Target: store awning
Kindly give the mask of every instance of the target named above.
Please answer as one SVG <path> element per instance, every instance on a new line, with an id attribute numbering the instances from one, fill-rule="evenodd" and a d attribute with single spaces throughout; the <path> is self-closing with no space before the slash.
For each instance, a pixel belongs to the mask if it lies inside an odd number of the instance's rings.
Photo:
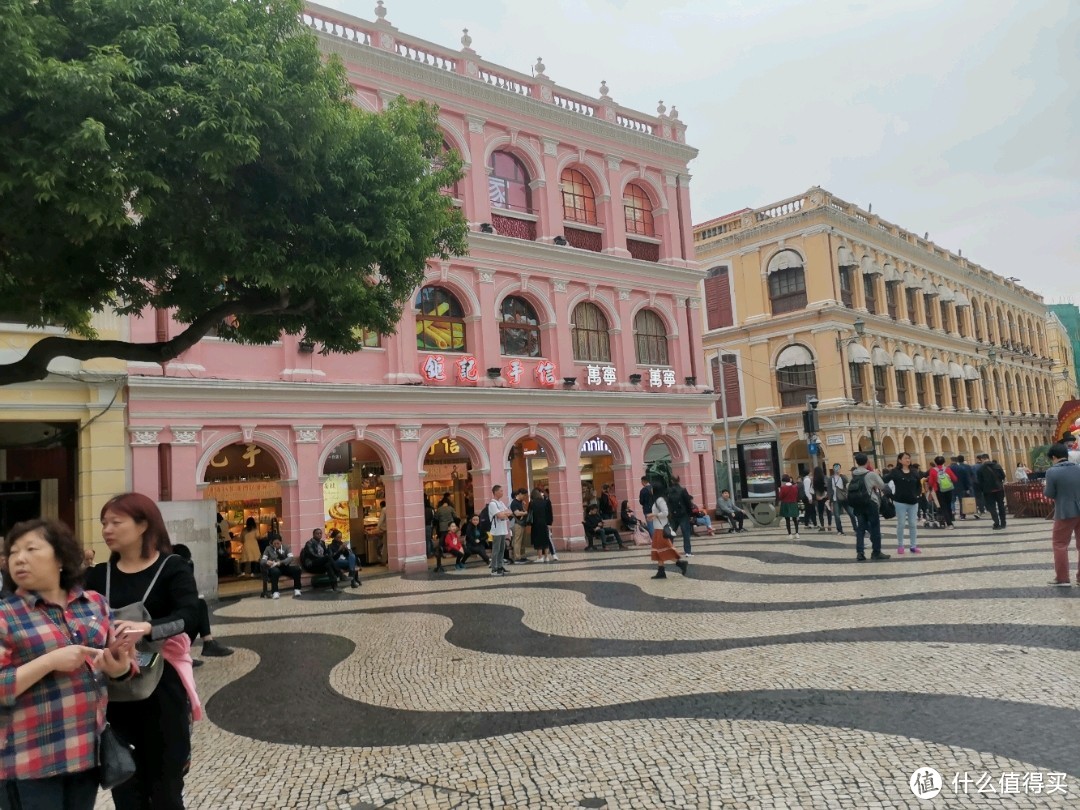
<path id="1" fill-rule="evenodd" d="M 806 347 L 799 345 L 793 345 L 787 347 L 782 351 L 777 359 L 776 368 L 779 369 L 795 366 L 810 366 L 814 365 L 813 357 L 810 352 Z"/>
<path id="2" fill-rule="evenodd" d="M 930 373 L 930 368 L 928 363 L 922 355 L 915 355 L 913 359 L 914 369 L 916 373 Z"/>
<path id="3" fill-rule="evenodd" d="M 938 359 L 931 360 L 931 369 L 934 376 L 948 376 L 948 368 L 944 362 Z"/>
<path id="4" fill-rule="evenodd" d="M 845 246 L 841 246 L 838 250 L 838 267 L 854 267 L 858 264 L 851 250 Z"/>
<path id="5" fill-rule="evenodd" d="M 982 378 L 978 370 L 970 364 L 966 364 L 963 366 L 964 378 L 968 380 L 978 380 Z"/>
<path id="6" fill-rule="evenodd" d="M 898 271 L 894 265 L 888 262 L 883 265 L 884 275 L 884 280 L 886 283 L 897 282 L 902 280 Z"/>
<path id="7" fill-rule="evenodd" d="M 892 366 L 892 359 L 886 350 L 880 347 L 874 347 L 871 354 L 873 366 Z"/>
<path id="8" fill-rule="evenodd" d="M 884 272 L 881 266 L 869 256 L 863 256 L 861 262 L 861 269 L 862 273 L 867 274 L 880 275 Z"/>
<path id="9" fill-rule="evenodd" d="M 938 292 L 942 302 L 951 302 L 955 301 L 955 294 L 951 289 L 944 285 L 938 285 Z"/>
<path id="10" fill-rule="evenodd" d="M 862 364 L 867 364 L 871 362 L 870 352 L 864 347 L 857 343 L 852 343 L 847 348 L 849 363 Z"/>
<path id="11" fill-rule="evenodd" d="M 921 287 L 924 294 L 934 296 L 938 295 L 938 289 L 929 278 L 923 279 Z"/>
<path id="12" fill-rule="evenodd" d="M 964 379 L 964 372 L 962 367 L 957 362 L 950 362 L 948 368 L 948 376 L 953 379 Z"/>
<path id="13" fill-rule="evenodd" d="M 914 274 L 911 270 L 906 270 L 903 275 L 903 283 L 906 288 L 913 289 L 921 289 L 922 283 Z"/>
<path id="14" fill-rule="evenodd" d="M 912 358 L 902 351 L 896 351 L 893 356 L 893 365 L 896 371 L 909 371 L 914 368 L 914 364 Z"/>
<path id="15" fill-rule="evenodd" d="M 959 308 L 960 307 L 971 307 L 971 302 L 963 292 L 957 291 L 955 294 L 955 306 Z"/>

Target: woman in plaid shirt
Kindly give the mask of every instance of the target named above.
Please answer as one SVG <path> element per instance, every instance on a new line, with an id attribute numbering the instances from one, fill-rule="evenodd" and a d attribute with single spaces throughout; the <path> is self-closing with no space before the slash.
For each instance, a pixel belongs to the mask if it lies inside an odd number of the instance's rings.
<path id="1" fill-rule="evenodd" d="M 34 520 L 14 525 L 4 544 L 8 559 L 4 577 L 18 589 L 0 603 L 0 705 L 8 714 L 0 728 L 0 777 L 3 781 L 0 805 L 25 808 L 56 808 L 60 810 L 91 810 L 98 790 L 96 754 L 98 737 L 104 725 L 107 700 L 105 676 L 122 679 L 131 673 L 130 653 L 135 637 L 110 649 L 110 611 L 101 595 L 80 588 L 83 572 L 82 550 L 67 528 L 56 521 Z"/>

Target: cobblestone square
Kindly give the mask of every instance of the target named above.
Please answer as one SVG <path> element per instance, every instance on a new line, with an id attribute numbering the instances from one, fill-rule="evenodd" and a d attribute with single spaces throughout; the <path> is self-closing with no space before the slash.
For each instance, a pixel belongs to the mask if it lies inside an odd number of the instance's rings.
<path id="1" fill-rule="evenodd" d="M 496 580 L 480 565 L 444 575 L 382 576 L 340 596 L 309 592 L 275 601 L 247 598 L 218 606 L 214 634 L 237 651 L 229 658 L 210 658 L 196 671 L 208 718 L 197 725 L 187 799 L 189 808 L 741 808 L 1076 807 L 1080 799 L 1080 588 L 1053 589 L 1048 521 L 1021 519 L 999 534 L 970 519 L 953 531 L 924 531 L 919 539 L 925 554 L 856 564 L 852 538 L 813 532 L 794 544 L 771 529 L 697 539 L 688 575 L 653 581 L 647 549 L 561 555 L 560 563 L 518 565 Z M 940 773 L 940 794 L 920 801 L 908 781 L 924 767 Z"/>

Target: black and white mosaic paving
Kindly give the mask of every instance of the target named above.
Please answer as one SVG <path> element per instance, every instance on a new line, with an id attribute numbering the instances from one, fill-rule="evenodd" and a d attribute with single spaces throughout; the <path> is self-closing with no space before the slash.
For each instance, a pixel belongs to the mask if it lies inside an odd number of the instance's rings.
<path id="1" fill-rule="evenodd" d="M 196 673 L 208 717 L 196 726 L 194 763 L 185 795 L 191 808 L 716 808 L 1080 807 L 1080 588 L 1051 589 L 1049 523 L 1029 519 L 988 537 L 976 522 L 922 535 L 923 555 L 856 564 L 852 538 L 807 537 L 798 544 L 771 530 L 697 540 L 688 575 L 653 581 L 647 551 L 563 554 L 560 563 L 517 565 L 506 578 L 491 578 L 480 565 L 446 575 L 377 578 L 348 594 L 238 600 L 215 609 L 215 635 L 237 650 L 230 658 L 209 658 Z"/>

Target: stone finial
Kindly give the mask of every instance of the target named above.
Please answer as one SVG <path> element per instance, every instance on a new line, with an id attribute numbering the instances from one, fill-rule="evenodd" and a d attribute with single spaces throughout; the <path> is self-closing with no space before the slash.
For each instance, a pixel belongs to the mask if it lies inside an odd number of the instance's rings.
<path id="1" fill-rule="evenodd" d="M 666 109 L 667 109 L 662 100 L 660 100 L 658 104 L 657 111 L 658 116 L 662 116 L 666 113 Z"/>
<path id="2" fill-rule="evenodd" d="M 678 113 L 677 108 L 673 105 L 671 108 L 669 116 L 671 119 L 676 121 L 680 119 L 678 119 Z"/>
<path id="3" fill-rule="evenodd" d="M 599 90 L 600 97 L 603 99 L 609 98 L 609 89 L 606 80 L 602 80 Z"/>
<path id="4" fill-rule="evenodd" d="M 460 40 L 461 44 L 465 50 L 469 50 L 473 41 L 471 37 L 468 32 L 468 28 L 462 28 L 463 34 Z"/>
<path id="5" fill-rule="evenodd" d="M 376 17 L 378 22 L 385 22 L 387 11 L 385 7 L 383 0 L 377 0 L 377 5 L 374 11 Z"/>
<path id="6" fill-rule="evenodd" d="M 533 69 L 536 77 L 545 77 L 546 65 L 542 62 L 542 57 L 538 57 L 535 65 Z"/>

